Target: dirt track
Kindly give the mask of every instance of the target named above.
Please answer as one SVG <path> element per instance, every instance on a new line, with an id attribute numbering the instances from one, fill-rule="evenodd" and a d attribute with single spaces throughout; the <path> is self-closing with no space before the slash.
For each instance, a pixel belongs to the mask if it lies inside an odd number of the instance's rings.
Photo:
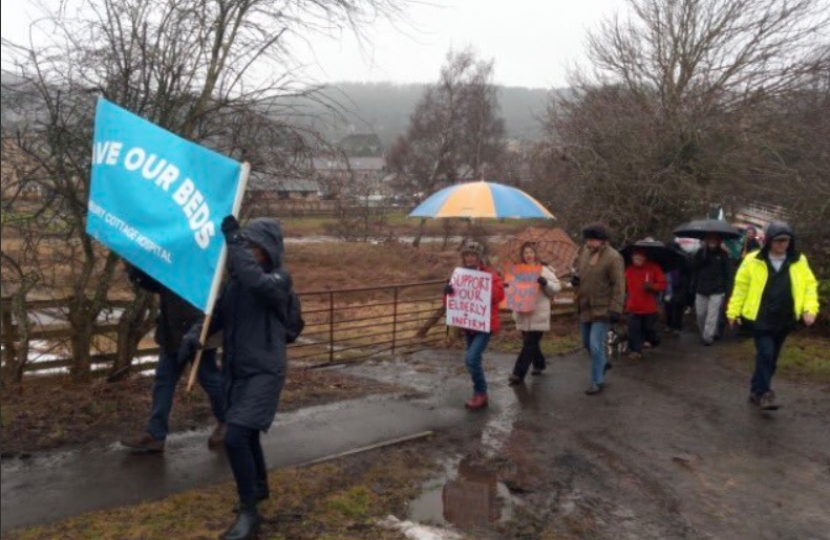
<path id="1" fill-rule="evenodd" d="M 436 492 L 434 515 L 421 513 L 419 519 L 454 525 L 472 538 L 543 539 L 685 539 L 830 540 L 830 387 L 775 382 L 783 409 L 765 414 L 746 403 L 748 374 L 744 365 L 722 359 L 725 343 L 703 349 L 691 333 L 668 343 L 637 364 L 620 360 L 609 373 L 607 390 L 598 397 L 584 396 L 590 367 L 584 353 L 553 359 L 545 376 L 528 378 L 527 388 L 505 385 L 513 355 L 486 354 L 493 405 L 484 413 L 465 413 L 461 405 L 470 391 L 459 350 L 428 351 L 409 358 L 344 368 L 353 373 L 413 388 L 411 392 L 321 409 L 299 424 L 301 436 L 320 436 L 339 450 L 349 434 L 351 447 L 411 431 L 437 430 L 428 456 L 443 455 L 454 468 L 461 460 L 467 472 L 442 474 L 427 488 Z M 153 467 L 113 449 L 102 450 L 95 467 L 111 464 L 105 484 L 115 490 L 107 505 L 118 504 L 118 487 L 132 474 L 161 476 L 145 494 L 131 491 L 128 503 L 203 484 L 206 477 L 182 464 L 216 470 L 215 482 L 228 477 L 225 461 L 202 450 L 203 434 L 182 436 L 171 453 Z M 73 460 L 35 459 L 33 464 L 3 464 L 3 520 L 17 503 L 34 512 L 28 501 L 51 497 L 49 515 L 79 498 L 68 492 L 58 493 L 52 466 L 69 475 Z M 307 449 L 320 456 L 321 445 L 289 442 L 291 417 L 287 416 L 269 433 L 268 458 L 273 465 L 303 462 Z M 32 513 L 18 524 L 42 521 Z M 465 495 L 460 508 L 452 493 Z M 58 515 L 78 512 L 67 507 Z M 80 467 L 93 467 L 86 459 Z"/>
<path id="2" fill-rule="evenodd" d="M 500 368 L 490 379 L 497 383 L 496 402 L 480 432 L 472 434 L 463 451 L 477 463 L 492 470 L 520 502 L 512 523 L 486 527 L 490 532 L 474 534 L 503 538 L 696 539 L 758 539 L 817 540 L 830 538 L 830 387 L 774 382 L 784 408 L 774 413 L 763 413 L 747 403 L 748 375 L 742 367 L 721 359 L 725 344 L 703 349 L 689 333 L 635 364 L 621 360 L 609 373 L 607 391 L 594 399 L 583 394 L 588 375 L 588 358 L 582 354 L 553 361 L 545 377 L 529 378 L 527 387 L 506 388 L 503 383 L 513 358 L 490 355 L 490 364 Z"/>

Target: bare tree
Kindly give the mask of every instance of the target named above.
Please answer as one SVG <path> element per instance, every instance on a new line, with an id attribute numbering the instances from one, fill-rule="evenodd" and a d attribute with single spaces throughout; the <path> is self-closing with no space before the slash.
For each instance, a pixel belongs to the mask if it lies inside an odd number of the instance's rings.
<path id="1" fill-rule="evenodd" d="M 487 165 L 495 163 L 503 152 L 504 122 L 498 115 L 499 109 L 496 89 L 492 81 L 493 62 L 479 61 L 471 50 L 458 53 L 450 52 L 436 84 L 428 86 L 411 117 L 406 137 L 398 142 L 390 153 L 389 164 L 413 177 L 423 191 L 433 191 L 437 186 L 455 183 L 460 167 L 470 167 L 472 177 L 480 177 Z"/>
<path id="2" fill-rule="evenodd" d="M 437 83 L 426 88 L 412 115 L 406 136 L 399 139 L 389 152 L 388 161 L 391 169 L 410 177 L 421 192 L 430 193 L 438 187 L 455 183 L 462 169 L 467 170 L 470 177 L 481 179 L 488 169 L 494 170 L 503 153 L 505 131 L 503 119 L 499 115 L 498 93 L 493 83 L 493 61 L 480 61 L 470 49 L 459 53 L 449 52 Z M 413 244 L 419 245 L 426 224 L 423 219 Z"/>
<path id="3" fill-rule="evenodd" d="M 755 196 L 774 167 L 769 157 L 769 141 L 760 126 L 775 102 L 798 88 L 815 64 L 811 57 L 818 46 L 827 43 L 828 3 L 824 0 L 628 0 L 631 17 L 609 19 L 590 35 L 588 42 L 592 71 L 573 73 L 573 94 L 552 101 L 547 123 L 551 146 L 572 165 L 579 179 L 576 189 L 582 190 L 599 218 L 606 218 L 629 236 L 666 233 L 677 222 L 695 214 L 712 202 L 739 204 Z"/>
<path id="4" fill-rule="evenodd" d="M 84 232 L 90 165 L 90 145 L 95 96 L 101 95 L 179 135 L 239 157 L 260 153 L 261 139 L 244 136 L 250 125 L 239 120 L 246 113 L 280 118 L 282 98 L 307 92 L 291 72 L 289 38 L 306 39 L 314 33 L 346 29 L 356 30 L 378 18 L 395 14 L 397 3 L 393 0 L 182 0 L 80 0 L 62 2 L 57 10 L 43 14 L 38 30 L 49 37 L 47 44 L 2 44 L 11 57 L 16 55 L 19 72 L 33 96 L 27 110 L 18 110 L 21 149 L 38 166 L 37 179 L 49 193 L 40 216 L 60 216 L 60 242 L 70 270 L 64 278 L 70 287 L 69 321 L 73 330 L 73 377 L 85 381 L 91 376 L 91 343 L 96 321 L 105 306 L 118 269 L 118 256 L 94 243 Z M 149 312 L 143 293 L 137 293 L 134 309 L 124 310 L 123 327 L 135 330 L 129 341 L 135 341 Z M 275 152 L 283 157 L 292 155 L 300 138 L 289 136 L 269 143 L 279 145 Z M 288 133 L 290 129 L 274 130 L 271 124 L 264 131 Z"/>

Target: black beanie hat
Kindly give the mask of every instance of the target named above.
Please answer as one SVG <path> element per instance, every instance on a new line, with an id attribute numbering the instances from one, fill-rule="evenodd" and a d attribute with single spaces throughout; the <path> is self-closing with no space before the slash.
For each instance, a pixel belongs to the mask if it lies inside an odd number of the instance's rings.
<path id="1" fill-rule="evenodd" d="M 583 237 L 585 240 L 592 239 L 596 239 L 606 241 L 610 240 L 610 236 L 607 228 L 602 224 L 597 223 L 586 226 L 583 230 Z"/>

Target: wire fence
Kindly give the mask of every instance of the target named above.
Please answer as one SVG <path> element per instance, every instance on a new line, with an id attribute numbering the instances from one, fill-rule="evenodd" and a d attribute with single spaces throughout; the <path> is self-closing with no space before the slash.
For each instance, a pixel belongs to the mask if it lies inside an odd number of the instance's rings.
<path id="1" fill-rule="evenodd" d="M 301 299 L 306 326 L 298 341 L 288 347 L 288 358 L 300 365 L 313 368 L 360 361 L 382 355 L 402 355 L 437 346 L 445 339 L 442 292 L 445 281 L 433 281 L 344 289 L 319 290 L 298 293 Z M 69 374 L 72 363 L 70 343 L 74 332 L 67 321 L 67 306 L 71 298 L 29 301 L 26 306 L 31 326 L 25 348 L 18 323 L 14 318 L 10 299 L 4 298 L 0 300 L 0 315 L 2 319 L 2 362 L 4 366 L 23 362 L 24 376 Z M 96 376 L 110 375 L 115 359 L 119 316 L 130 301 L 112 300 L 96 324 L 92 368 Z M 149 334 L 140 344 L 129 370 L 145 371 L 154 369 L 159 351 Z M 19 358 L 22 349 L 28 350 L 26 359 Z"/>

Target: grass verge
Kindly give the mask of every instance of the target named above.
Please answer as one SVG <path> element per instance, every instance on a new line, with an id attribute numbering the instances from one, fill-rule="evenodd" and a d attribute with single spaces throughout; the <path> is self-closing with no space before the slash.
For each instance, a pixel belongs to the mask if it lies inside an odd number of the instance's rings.
<path id="1" fill-rule="evenodd" d="M 809 332 L 793 334 L 786 341 L 780 354 L 776 375 L 797 382 L 808 382 L 822 384 L 830 384 L 830 356 L 827 352 L 830 348 L 830 338 Z M 750 366 L 754 366 L 755 348 L 753 339 L 748 339 L 740 344 L 735 355 L 737 359 L 747 362 Z"/>
<path id="2" fill-rule="evenodd" d="M 2 391 L 2 426 L 0 440 L 4 455 L 25 454 L 31 452 L 65 447 L 112 443 L 120 437 L 137 435 L 145 429 L 151 403 L 153 377 L 137 377 L 118 383 L 87 386 L 74 385 L 61 378 L 28 379 L 20 389 Z M 291 369 L 279 402 L 281 411 L 373 394 L 397 391 L 393 386 L 332 371 Z M 171 431 L 208 428 L 213 422 L 208 399 L 199 387 L 190 394 L 185 393 L 183 381 L 179 386 L 170 419 Z"/>
<path id="3" fill-rule="evenodd" d="M 272 497 L 259 506 L 264 522 L 258 538 L 273 540 L 342 540 L 397 540 L 405 538 L 402 533 L 378 528 L 374 523 L 390 514 L 403 518 L 408 501 L 419 492 L 421 484 L 432 472 L 431 460 L 424 457 L 436 446 L 434 442 L 425 441 L 371 452 L 308 468 L 294 468 L 272 471 L 269 478 Z M 159 539 L 204 540 L 217 538 L 234 519 L 231 508 L 235 501 L 235 487 L 231 482 L 211 487 L 172 495 L 162 500 L 90 513 L 49 525 L 13 531 L 3 536 L 9 540 L 82 540 L 91 539 L 102 540 Z"/>

